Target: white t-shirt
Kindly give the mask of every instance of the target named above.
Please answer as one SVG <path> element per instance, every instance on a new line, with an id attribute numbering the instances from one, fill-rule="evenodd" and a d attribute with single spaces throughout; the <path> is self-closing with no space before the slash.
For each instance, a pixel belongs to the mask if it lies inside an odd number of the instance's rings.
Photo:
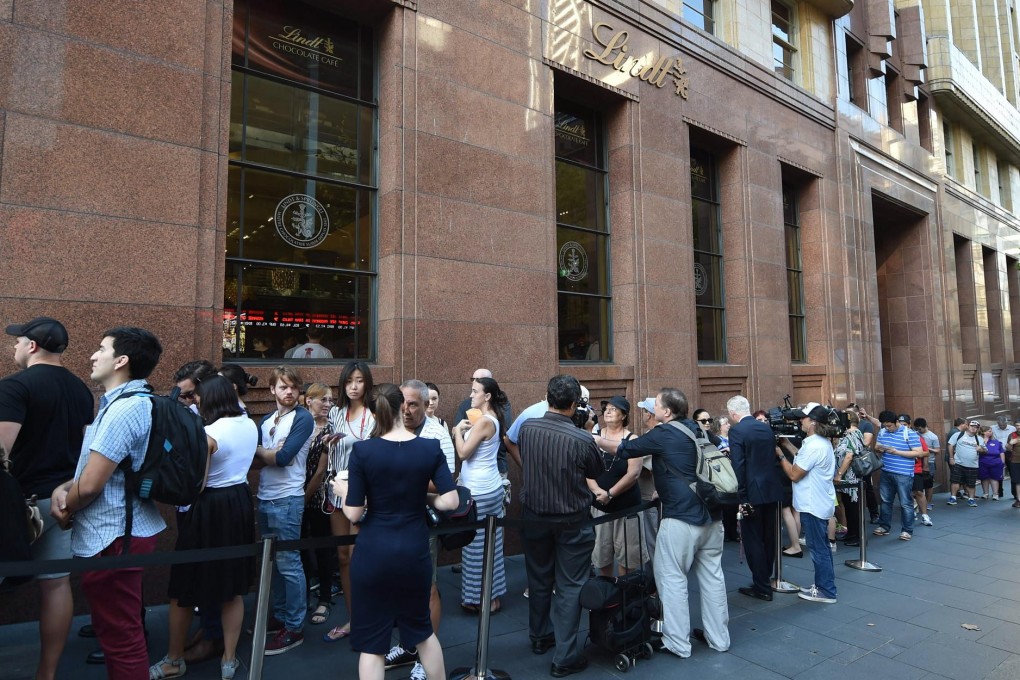
<path id="1" fill-rule="evenodd" d="M 960 431 L 953 435 L 949 442 L 950 445 L 954 446 L 953 456 L 955 464 L 963 467 L 972 468 L 978 468 L 978 457 L 977 446 L 983 443 L 979 440 L 977 435 L 967 432 Z"/>
<path id="2" fill-rule="evenodd" d="M 1013 425 L 1007 424 L 1006 428 L 1000 429 L 997 423 L 991 427 L 991 431 L 994 438 L 1003 444 L 1004 448 L 1008 443 L 1010 434 L 1017 431 Z"/>
<path id="3" fill-rule="evenodd" d="M 286 466 L 280 467 L 272 465 L 262 468 L 260 475 L 260 483 L 257 496 L 260 500 L 277 500 L 303 494 L 306 472 L 306 462 L 308 450 L 312 439 L 311 433 L 301 445 L 299 452 Z M 280 422 L 275 425 L 275 418 L 272 414 L 262 422 L 262 444 L 265 448 L 274 449 L 289 436 L 296 417 L 311 419 L 311 415 L 304 409 L 298 408 L 292 410 L 280 418 Z"/>
<path id="4" fill-rule="evenodd" d="M 206 434 L 217 442 L 217 449 L 210 460 L 207 488 L 224 488 L 245 482 L 254 457 L 258 442 L 258 430 L 255 422 L 243 414 L 235 417 L 224 417 L 205 427 Z"/>
<path id="5" fill-rule="evenodd" d="M 300 359 L 324 359 L 333 358 L 331 351 L 319 343 L 308 342 L 297 346 L 288 351 L 290 352 L 287 358 Z"/>
<path id="6" fill-rule="evenodd" d="M 833 483 L 835 472 L 835 458 L 833 448 L 829 440 L 817 435 L 812 435 L 806 438 L 794 460 L 796 466 L 806 471 L 807 475 L 798 482 L 793 483 L 793 504 L 795 509 L 801 512 L 806 512 L 820 519 L 826 520 L 834 515 L 836 498 Z"/>
<path id="7" fill-rule="evenodd" d="M 500 440 L 498 419 L 486 413 L 484 417 L 492 421 L 496 432 L 492 437 L 481 442 L 473 455 L 467 460 L 463 462 L 460 477 L 460 483 L 468 488 L 476 495 L 491 493 L 502 486 L 502 480 L 497 467 L 497 456 Z M 464 433 L 465 440 L 469 435 L 471 430 L 467 429 Z"/>

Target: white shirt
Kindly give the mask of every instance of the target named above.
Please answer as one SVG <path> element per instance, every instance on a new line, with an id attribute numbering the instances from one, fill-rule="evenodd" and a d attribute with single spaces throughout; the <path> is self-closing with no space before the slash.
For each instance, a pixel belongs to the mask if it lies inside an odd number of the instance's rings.
<path id="1" fill-rule="evenodd" d="M 207 488 L 224 488 L 245 482 L 254 457 L 258 442 L 258 429 L 254 421 L 244 415 L 232 417 L 224 417 L 205 427 L 206 434 L 217 442 L 217 449 L 210 460 Z"/>
<path id="2" fill-rule="evenodd" d="M 1000 430 L 997 423 L 990 428 L 994 438 L 1004 445 L 1004 448 L 1008 443 L 1010 434 L 1017 431 L 1013 425 L 1007 424 L 1006 428 Z"/>
<path id="3" fill-rule="evenodd" d="M 469 488 L 475 496 L 491 493 L 502 486 L 502 478 L 499 474 L 496 461 L 500 440 L 498 419 L 486 413 L 484 417 L 492 421 L 495 427 L 495 434 L 487 440 L 482 441 L 472 456 L 462 464 L 460 479 L 460 483 Z M 471 428 L 464 431 L 465 441 L 469 435 Z"/>
<path id="4" fill-rule="evenodd" d="M 277 500 L 304 494 L 307 454 L 312 438 L 311 434 L 301 445 L 299 452 L 288 464 L 282 467 L 271 465 L 261 468 L 260 481 L 257 497 L 261 500 Z M 262 445 L 269 450 L 275 448 L 288 437 L 296 417 L 306 417 L 311 419 L 311 415 L 304 409 L 299 408 L 291 411 L 280 418 L 280 422 L 274 425 L 275 418 L 272 413 L 262 423 Z"/>
<path id="5" fill-rule="evenodd" d="M 332 352 L 321 344 L 309 342 L 295 347 L 290 350 L 289 358 L 298 359 L 324 359 L 333 358 Z"/>
<path id="6" fill-rule="evenodd" d="M 836 499 L 833 483 L 835 472 L 835 458 L 833 449 L 830 441 L 817 435 L 812 435 L 806 438 L 794 460 L 796 466 L 806 471 L 807 475 L 797 482 L 793 483 L 793 504 L 795 509 L 801 512 L 806 512 L 820 519 L 826 520 L 833 516 Z"/>
<path id="7" fill-rule="evenodd" d="M 451 474 L 455 473 L 455 464 L 456 458 L 454 446 L 449 431 L 441 424 L 437 418 L 426 417 L 421 430 L 418 436 L 423 438 L 434 439 L 439 441 Z"/>

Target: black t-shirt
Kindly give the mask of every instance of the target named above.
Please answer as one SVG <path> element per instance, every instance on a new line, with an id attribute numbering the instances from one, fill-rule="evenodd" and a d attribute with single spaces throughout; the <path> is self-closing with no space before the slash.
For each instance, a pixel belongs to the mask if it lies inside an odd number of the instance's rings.
<path id="1" fill-rule="evenodd" d="M 63 367 L 43 364 L 36 364 L 0 381 L 0 422 L 16 422 L 22 425 L 10 455 L 12 473 L 26 495 L 36 494 L 41 498 L 48 498 L 57 486 L 73 477 L 80 454 L 85 428 L 94 418 L 94 396 L 82 380 Z"/>
<path id="2" fill-rule="evenodd" d="M 603 462 L 604 472 L 600 473 L 596 480 L 599 487 L 608 491 L 622 478 L 626 475 L 629 461 L 619 456 L 600 451 Z M 620 495 L 616 496 L 606 505 L 593 502 L 593 507 L 608 513 L 614 512 L 639 505 L 642 501 L 639 485 L 636 483 Z"/>

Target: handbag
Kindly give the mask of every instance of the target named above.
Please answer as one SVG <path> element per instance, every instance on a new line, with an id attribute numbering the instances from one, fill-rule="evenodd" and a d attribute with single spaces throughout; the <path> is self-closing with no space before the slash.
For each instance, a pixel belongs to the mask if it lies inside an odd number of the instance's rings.
<path id="1" fill-rule="evenodd" d="M 863 448 L 859 453 L 852 444 L 847 446 L 853 454 L 851 463 L 851 467 L 855 475 L 862 480 L 869 476 L 874 472 L 883 468 L 883 461 L 871 449 Z"/>
<path id="2" fill-rule="evenodd" d="M 456 486 L 460 501 L 458 507 L 449 511 L 440 511 L 428 504 L 425 510 L 428 524 L 435 528 L 451 528 L 475 523 L 478 519 L 476 503 L 472 497 L 470 489 L 463 486 Z M 474 540 L 477 529 L 471 528 L 459 531 L 439 534 L 438 539 L 443 548 L 447 550 L 453 550 L 467 546 Z"/>

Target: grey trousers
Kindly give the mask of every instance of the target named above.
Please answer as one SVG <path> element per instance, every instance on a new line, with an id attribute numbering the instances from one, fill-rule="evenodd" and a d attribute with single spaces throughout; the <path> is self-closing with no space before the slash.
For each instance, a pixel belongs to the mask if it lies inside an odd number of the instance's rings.
<path id="1" fill-rule="evenodd" d="M 583 639 L 579 639 L 578 631 L 582 609 L 579 600 L 580 589 L 588 579 L 595 539 L 594 527 L 588 526 L 578 531 L 562 532 L 549 528 L 528 526 L 523 529 L 524 552 L 529 591 L 529 631 L 532 641 L 554 637 L 556 645 L 552 662 L 560 666 L 576 664 L 582 656 Z M 575 516 L 557 515 L 538 515 L 525 508 L 522 515 L 523 520 L 539 520 L 580 521 L 588 517 L 587 510 Z"/>
<path id="2" fill-rule="evenodd" d="M 730 644 L 727 595 L 721 562 L 724 539 L 722 522 L 711 522 L 702 526 L 695 526 L 677 519 L 666 518 L 660 523 L 654 558 L 654 567 L 658 592 L 663 608 L 663 643 L 668 650 L 684 659 L 691 655 L 688 575 L 692 572 L 697 577 L 701 599 L 702 623 L 709 646 L 718 651 L 728 651 Z"/>

